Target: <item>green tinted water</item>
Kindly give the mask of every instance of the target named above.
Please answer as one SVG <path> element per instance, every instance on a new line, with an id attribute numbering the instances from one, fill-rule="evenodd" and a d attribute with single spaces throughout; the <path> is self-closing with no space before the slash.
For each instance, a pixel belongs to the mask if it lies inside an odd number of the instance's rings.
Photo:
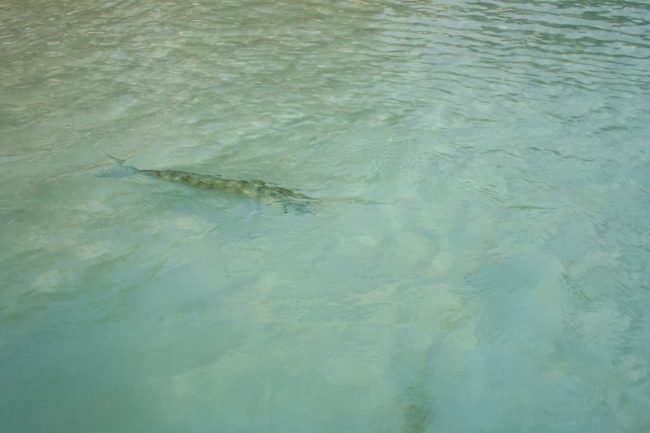
<path id="1" fill-rule="evenodd" d="M 27 0 L 0 2 L 0 410 L 4 432 L 418 432 L 640 432 L 650 430 L 650 154 L 650 6 L 643 2 L 380 1 L 199 1 L 192 3 L 81 0 L 73 2 Z M 115 165 L 103 152 L 114 154 L 143 169 L 176 169 L 237 179 L 262 179 L 323 200 L 315 214 L 288 213 L 233 194 L 202 190 L 141 176 L 112 177 Z"/>

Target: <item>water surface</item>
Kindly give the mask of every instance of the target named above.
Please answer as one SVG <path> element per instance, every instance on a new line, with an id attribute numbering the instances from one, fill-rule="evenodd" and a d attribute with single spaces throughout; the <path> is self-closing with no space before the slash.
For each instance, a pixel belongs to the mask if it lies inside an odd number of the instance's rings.
<path id="1" fill-rule="evenodd" d="M 277 1 L 199 1 L 195 2 L 6 0 L 0 6 L 0 411 L 6 432 L 266 432 L 299 433 L 642 432 L 650 429 L 650 154 L 650 6 L 641 1 Z M 142 176 L 106 177 L 116 166 L 103 152 L 114 154 L 143 169 L 174 169 L 238 179 L 261 179 L 322 200 L 316 214 L 285 213 L 241 196 L 192 188 Z"/>

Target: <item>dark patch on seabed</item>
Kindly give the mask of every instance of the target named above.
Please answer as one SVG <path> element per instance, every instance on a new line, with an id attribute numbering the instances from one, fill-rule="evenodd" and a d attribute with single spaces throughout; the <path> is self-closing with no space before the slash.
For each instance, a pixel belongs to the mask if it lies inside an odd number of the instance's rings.
<path id="1" fill-rule="evenodd" d="M 430 416 L 430 406 L 424 383 L 412 383 L 408 388 L 404 395 L 405 403 L 403 411 L 403 433 L 422 433 L 426 431 Z"/>

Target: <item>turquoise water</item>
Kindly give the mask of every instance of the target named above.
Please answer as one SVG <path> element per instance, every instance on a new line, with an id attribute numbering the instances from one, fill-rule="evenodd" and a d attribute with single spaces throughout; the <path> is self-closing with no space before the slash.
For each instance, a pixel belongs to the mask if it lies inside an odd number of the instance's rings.
<path id="1" fill-rule="evenodd" d="M 0 415 L 5 432 L 154 432 L 295 433 L 650 432 L 650 29 L 650 4 L 640 1 L 325 1 L 321 0 L 160 2 L 148 0 L 103 1 L 6 0 L 0 4 Z M 145 176 L 113 176 L 116 165 L 104 151 L 143 169 L 175 169 L 236 179 L 260 179 L 321 199 L 315 213 L 288 212 L 230 193 L 198 189 Z"/>

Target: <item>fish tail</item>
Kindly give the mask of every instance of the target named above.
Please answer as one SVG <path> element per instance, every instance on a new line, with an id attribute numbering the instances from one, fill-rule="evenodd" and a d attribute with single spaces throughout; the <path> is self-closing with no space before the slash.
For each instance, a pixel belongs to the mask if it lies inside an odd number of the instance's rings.
<path id="1" fill-rule="evenodd" d="M 112 159 L 118 163 L 118 165 L 122 166 L 124 165 L 126 161 L 125 159 L 121 159 L 111 155 L 106 152 L 104 152 L 106 156 L 107 156 Z"/>
<path id="2" fill-rule="evenodd" d="M 140 172 L 136 167 L 125 165 L 126 160 L 118 158 L 109 154 L 104 152 L 106 155 L 117 163 L 119 167 L 105 170 L 95 176 L 99 177 L 118 178 L 129 176 L 136 174 Z"/>

